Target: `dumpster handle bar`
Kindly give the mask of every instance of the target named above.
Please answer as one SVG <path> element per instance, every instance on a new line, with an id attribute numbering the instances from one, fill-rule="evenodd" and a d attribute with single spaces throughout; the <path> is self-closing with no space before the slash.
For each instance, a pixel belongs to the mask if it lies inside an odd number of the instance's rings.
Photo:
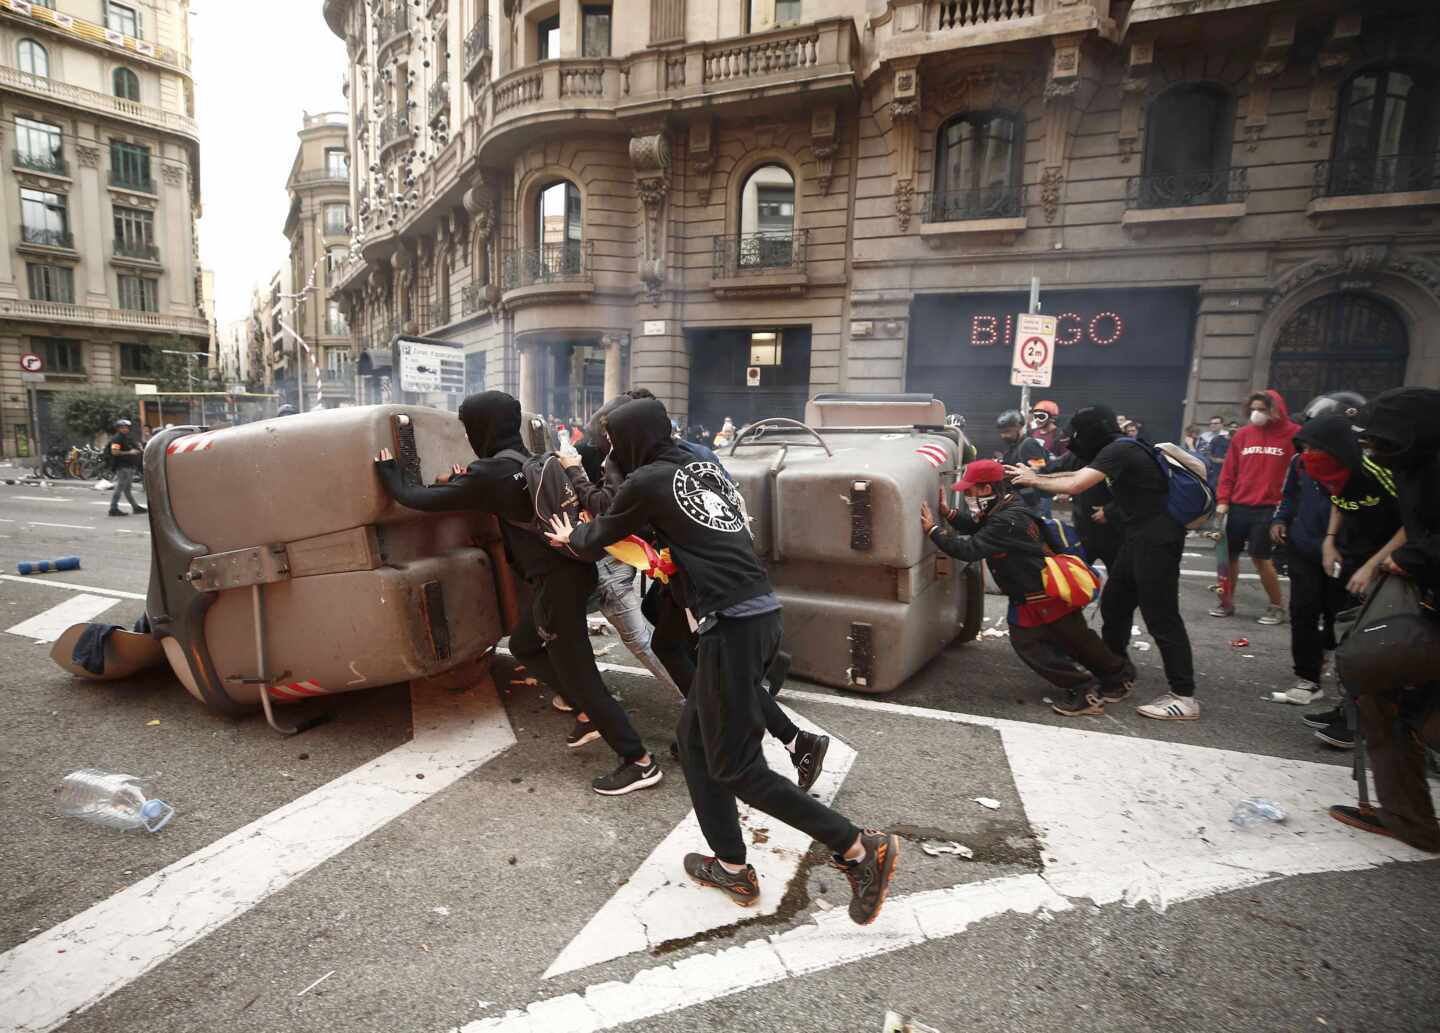
<path id="1" fill-rule="evenodd" d="M 261 703 L 267 723 L 277 732 L 286 736 L 299 734 L 329 720 L 332 714 L 321 714 L 303 720 L 293 727 L 281 725 L 276 720 L 270 695 L 271 678 L 267 670 L 264 621 L 263 584 L 251 584 L 253 609 L 255 624 L 255 638 L 260 694 Z"/>
<path id="2" fill-rule="evenodd" d="M 818 432 L 802 422 L 787 418 L 774 417 L 758 421 L 746 428 L 736 437 L 727 454 L 732 456 L 742 443 L 749 445 L 759 444 L 766 430 L 803 430 L 815 438 L 815 442 L 788 442 L 790 444 L 822 447 L 828 456 L 833 456 L 833 452 Z M 753 436 L 754 440 L 746 440 Z"/>

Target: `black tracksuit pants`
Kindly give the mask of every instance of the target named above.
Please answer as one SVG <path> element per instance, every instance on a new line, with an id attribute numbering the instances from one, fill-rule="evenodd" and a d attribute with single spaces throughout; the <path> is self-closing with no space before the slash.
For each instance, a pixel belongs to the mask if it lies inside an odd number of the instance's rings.
<path id="1" fill-rule="evenodd" d="M 1185 539 L 1157 541 L 1127 533 L 1104 587 L 1100 604 L 1103 621 L 1102 639 L 1111 652 L 1128 661 L 1128 649 L 1135 611 L 1138 607 L 1161 655 L 1170 691 L 1178 696 L 1194 696 L 1195 684 L 1192 650 L 1178 602 L 1179 573 Z"/>
<path id="2" fill-rule="evenodd" d="M 651 643 L 651 647 L 683 695 L 688 697 L 695 676 L 696 664 L 697 635 L 691 631 L 685 611 L 664 586 L 655 586 L 658 593 L 655 602 L 655 628 Z M 799 729 L 780 707 L 769 693 L 760 689 L 760 702 L 766 730 L 780 742 L 788 744 L 798 735 Z"/>
<path id="3" fill-rule="evenodd" d="M 1133 667 L 1125 660 L 1111 652 L 1085 621 L 1083 611 L 1077 610 L 1055 621 L 1034 627 L 1009 626 L 1010 642 L 1016 654 L 1029 667 L 1056 687 L 1077 692 L 1091 692 L 1101 687 L 1118 690 L 1135 676 Z"/>
<path id="4" fill-rule="evenodd" d="M 586 621 L 586 603 L 597 586 L 597 573 L 594 565 L 567 562 L 535 580 L 533 604 L 510 635 L 510 650 L 515 657 L 574 708 L 586 714 L 607 743 L 624 760 L 636 760 L 648 752 L 623 709 L 606 688 L 595 662 Z"/>
<path id="5" fill-rule="evenodd" d="M 712 851 L 720 860 L 737 865 L 745 863 L 747 849 L 738 819 L 737 799 L 827 845 L 834 853 L 842 853 L 854 843 L 860 831 L 846 818 L 800 790 L 794 782 L 770 770 L 761 751 L 765 725 L 761 702 L 767 695 L 760 684 L 781 643 L 782 614 L 778 612 L 742 619 L 719 618 L 700 638 L 695 676 L 682 710 L 678 731 L 682 766 L 699 824 Z"/>
<path id="6" fill-rule="evenodd" d="M 1333 634 L 1335 615 L 1345 608 L 1348 594 L 1341 579 L 1327 577 L 1320 561 L 1294 550 L 1289 553 L 1290 596 L 1289 603 L 1293 668 L 1296 677 L 1315 683 L 1319 683 L 1326 649 L 1334 647 Z"/>

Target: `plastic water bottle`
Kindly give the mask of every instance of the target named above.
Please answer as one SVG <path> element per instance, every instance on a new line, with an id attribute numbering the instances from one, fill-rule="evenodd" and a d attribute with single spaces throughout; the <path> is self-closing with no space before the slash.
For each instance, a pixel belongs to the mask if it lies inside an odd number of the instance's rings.
<path id="1" fill-rule="evenodd" d="M 1272 801 L 1254 797 L 1241 800 L 1237 804 L 1231 818 L 1231 822 L 1238 827 L 1245 827 L 1268 823 L 1279 823 L 1286 820 L 1287 814 L 1281 807 Z"/>
<path id="2" fill-rule="evenodd" d="M 60 806 L 66 816 L 77 817 L 105 827 L 123 829 L 143 828 L 153 833 L 164 827 L 174 815 L 174 808 L 161 800 L 147 798 L 141 779 L 134 776 L 93 769 L 83 769 L 65 776 L 60 795 Z"/>

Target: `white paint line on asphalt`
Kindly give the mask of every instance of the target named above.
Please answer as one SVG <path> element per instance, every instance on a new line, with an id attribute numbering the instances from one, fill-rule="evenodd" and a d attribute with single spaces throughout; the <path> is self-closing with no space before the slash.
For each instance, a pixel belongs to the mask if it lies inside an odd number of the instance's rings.
<path id="1" fill-rule="evenodd" d="M 696 885 L 683 875 L 682 860 L 686 852 L 705 849 L 705 841 L 693 809 L 669 834 L 552 963 L 543 978 L 550 978 L 731 924 L 736 920 L 736 906 L 723 894 Z M 778 912 L 785 890 L 798 871 L 811 842 L 810 837 L 748 806 L 740 805 L 740 819 L 748 844 L 748 860 L 756 869 L 762 893 L 759 903 L 746 910 L 747 916 L 761 916 Z M 824 767 L 811 792 L 827 805 L 833 800 L 855 760 L 855 750 L 832 735 Z M 768 765 L 777 772 L 794 769 L 786 749 L 772 737 L 766 736 L 763 747 Z M 799 727 L 815 734 L 827 733 L 802 716 L 786 710 Z"/>
<path id="2" fill-rule="evenodd" d="M 7 629 L 7 633 L 31 639 L 35 644 L 45 644 L 55 641 L 63 631 L 74 624 L 88 622 L 120 601 L 114 597 L 89 594 L 80 594 L 71 597 L 39 614 Z"/>
<path id="3" fill-rule="evenodd" d="M 53 523 L 34 521 L 24 521 L 29 526 L 33 526 L 50 527 L 72 529 L 84 529 L 88 530 L 95 529 L 94 525 L 77 525 L 61 523 Z"/>
<path id="4" fill-rule="evenodd" d="M 75 500 L 65 497 L 43 496 L 31 496 L 18 495 L 14 496 L 9 496 L 10 499 L 16 500 L 60 503 L 66 503 Z"/>
<path id="5" fill-rule="evenodd" d="M 9 1033 L 42 1033 L 63 1023 L 245 912 L 325 861 L 404 814 L 494 758 L 516 741 L 492 682 L 465 693 L 432 688 L 412 689 L 413 739 L 159 871 L 0 956 L 0 1029 Z"/>
<path id="6" fill-rule="evenodd" d="M 1011 912 L 1023 915 L 1068 910 L 1076 900 L 1133 906 L 1146 901 L 1157 909 L 1292 875 L 1362 869 L 1393 862 L 1430 860 L 1431 856 L 1390 839 L 1358 832 L 1329 819 L 1324 806 L 1354 798 L 1348 768 L 1000 719 L 978 718 L 866 700 L 786 690 L 785 698 L 997 728 L 1027 817 L 1041 842 L 1045 871 L 890 898 L 875 925 L 858 928 L 841 908 L 813 916 L 812 923 L 769 938 L 643 970 L 627 982 L 606 982 L 463 1026 L 458 1033 L 591 1033 L 673 1012 L 774 983 L 959 934 L 978 921 Z M 1239 828 L 1227 820 L 1236 800 L 1253 794 L 1273 799 L 1288 811 L 1286 823 Z M 991 788 L 978 785 L 963 788 L 965 793 Z"/>
<path id="7" fill-rule="evenodd" d="M 0 576 L 0 581 L 4 581 L 81 592 L 113 596 L 118 598 L 146 600 L 145 594 L 58 581 L 48 580 L 41 576 L 24 576 L 5 574 Z"/>

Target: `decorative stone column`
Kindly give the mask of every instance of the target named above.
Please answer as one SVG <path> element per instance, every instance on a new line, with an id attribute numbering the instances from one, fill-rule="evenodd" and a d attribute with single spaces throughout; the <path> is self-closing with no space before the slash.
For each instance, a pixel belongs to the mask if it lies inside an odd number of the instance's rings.
<path id="1" fill-rule="evenodd" d="M 628 147 L 636 178 L 636 189 L 644 210 L 644 234 L 640 274 L 649 302 L 658 303 L 665 278 L 665 220 L 670 181 L 670 149 L 668 136 L 662 127 L 651 133 L 633 136 Z"/>
<path id="2" fill-rule="evenodd" d="M 604 395 L 605 402 L 615 398 L 624 390 L 622 345 L 625 339 L 623 335 L 607 334 L 600 341 L 605 348 Z"/>
<path id="3" fill-rule="evenodd" d="M 520 343 L 518 347 L 519 365 L 520 399 L 522 410 L 529 413 L 540 413 L 539 396 L 539 372 L 538 363 L 544 359 L 543 355 L 536 354 L 536 345 Z"/>

